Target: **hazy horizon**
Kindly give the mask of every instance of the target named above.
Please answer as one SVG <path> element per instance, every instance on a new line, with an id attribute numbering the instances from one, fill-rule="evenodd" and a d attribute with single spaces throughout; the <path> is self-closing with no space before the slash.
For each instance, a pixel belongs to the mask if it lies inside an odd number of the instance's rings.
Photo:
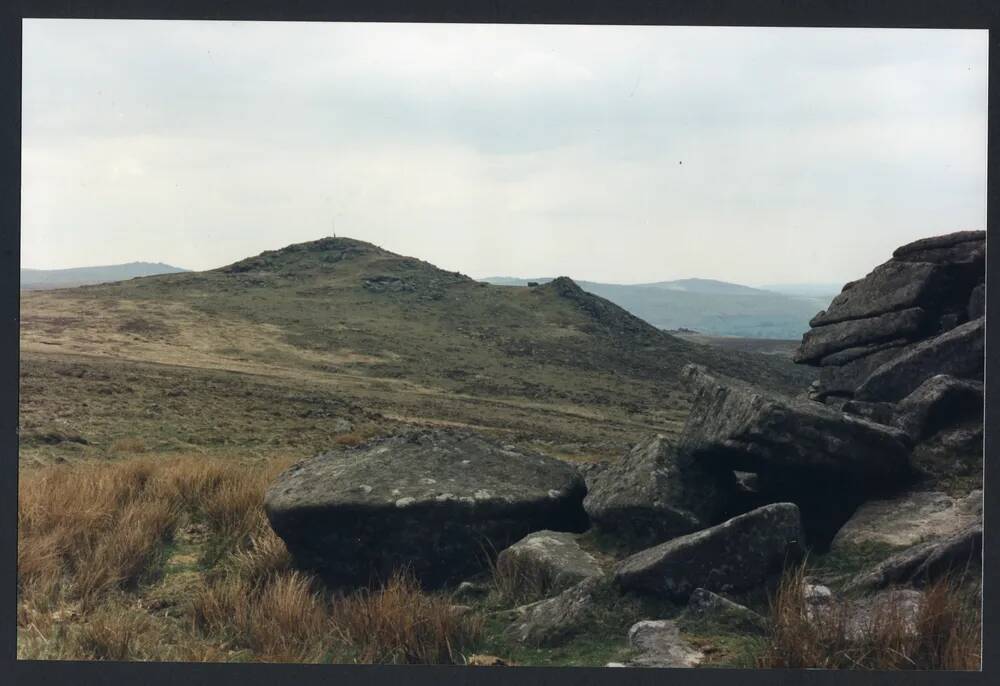
<path id="1" fill-rule="evenodd" d="M 622 285 L 699 277 L 743 284 L 843 283 L 864 275 L 906 241 L 956 230 L 985 228 L 987 32 L 936 30 L 365 24 L 70 20 L 25 20 L 22 143 L 22 267 L 56 269 L 145 261 L 201 270 L 337 232 L 477 278 L 558 276 Z"/>

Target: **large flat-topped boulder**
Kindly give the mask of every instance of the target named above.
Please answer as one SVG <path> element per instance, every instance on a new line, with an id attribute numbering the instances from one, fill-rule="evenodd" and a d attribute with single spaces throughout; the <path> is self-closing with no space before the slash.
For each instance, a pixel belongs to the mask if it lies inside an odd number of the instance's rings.
<path id="1" fill-rule="evenodd" d="M 806 399 L 780 396 L 734 380 L 716 378 L 700 366 L 688 365 L 683 372 L 693 396 L 692 408 L 679 441 L 680 452 L 693 458 L 732 469 L 761 473 L 775 472 L 807 475 L 814 478 L 827 474 L 849 476 L 862 481 L 877 481 L 899 476 L 907 469 L 910 445 L 908 437 L 898 429 L 877 424 Z"/>
<path id="2" fill-rule="evenodd" d="M 926 380 L 934 375 L 945 374 L 960 378 L 978 380 L 982 378 L 984 367 L 985 318 L 981 317 L 934 337 L 908 347 L 902 352 L 875 369 L 858 388 L 855 395 L 859 399 L 873 401 L 898 401 L 913 392 Z"/>
<path id="3" fill-rule="evenodd" d="M 676 447 L 664 435 L 656 435 L 637 444 L 618 462 L 588 479 L 588 492 L 583 504 L 595 527 L 637 547 L 644 547 L 709 526 L 720 518 L 737 489 L 732 470 L 715 469 L 678 454 Z"/>
<path id="4" fill-rule="evenodd" d="M 753 588 L 781 569 L 786 562 L 793 562 L 803 549 L 804 537 L 798 508 L 792 503 L 775 503 L 757 509 L 710 528 L 671 540 L 626 558 L 616 567 L 615 580 L 623 589 L 660 595 L 675 600 L 687 600 L 698 587 L 717 592 L 739 591 Z"/>
<path id="5" fill-rule="evenodd" d="M 527 534 L 542 529 L 578 531 L 586 529 L 586 515 L 581 506 L 586 487 L 576 469 L 554 458 L 513 450 L 472 432 L 444 430 L 417 430 L 302 461 L 282 473 L 267 489 L 264 506 L 271 525 L 300 564 L 315 569 L 333 583 L 362 584 L 388 577 L 396 568 L 407 567 L 427 586 L 437 586 L 462 579 L 484 568 L 489 550 L 502 550 Z"/>
<path id="6" fill-rule="evenodd" d="M 893 253 L 893 258 L 900 261 L 938 263 L 962 264 L 976 262 L 982 262 L 985 258 L 985 230 L 969 230 L 921 239 L 897 248 Z"/>

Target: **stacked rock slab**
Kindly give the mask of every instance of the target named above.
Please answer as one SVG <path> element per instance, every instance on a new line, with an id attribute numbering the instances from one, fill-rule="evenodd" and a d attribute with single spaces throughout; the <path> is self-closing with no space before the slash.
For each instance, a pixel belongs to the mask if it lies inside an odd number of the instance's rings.
<path id="1" fill-rule="evenodd" d="M 584 531 L 588 522 L 581 503 L 586 489 L 582 478 L 573 467 L 556 459 L 510 449 L 471 432 L 414 430 L 351 449 L 307 459 L 284 471 L 268 488 L 264 506 L 271 525 L 300 565 L 315 569 L 334 584 L 364 584 L 384 579 L 397 569 L 410 569 L 425 586 L 438 586 L 468 577 L 484 568 L 491 551 L 502 550 L 531 532 L 542 530 Z"/>
<path id="2" fill-rule="evenodd" d="M 736 482 L 732 471 L 693 461 L 679 454 L 675 445 L 662 435 L 656 435 L 637 444 L 618 462 L 587 478 L 588 493 L 584 500 L 584 506 L 594 527 L 617 538 L 631 547 L 649 546 L 717 523 L 736 492 Z"/>
<path id="3" fill-rule="evenodd" d="M 693 463 L 706 467 L 756 473 L 756 491 L 748 503 L 790 501 L 799 506 L 810 544 L 824 545 L 871 491 L 902 480 L 909 471 L 910 439 L 902 430 L 857 417 L 803 397 L 782 396 L 736 380 L 715 376 L 700 366 L 688 365 L 682 374 L 692 395 L 692 407 L 677 446 L 680 454 Z"/>
<path id="4" fill-rule="evenodd" d="M 699 463 L 762 474 L 786 474 L 798 478 L 844 476 L 866 483 L 895 478 L 905 471 L 910 444 L 907 435 L 899 429 L 875 423 L 799 397 L 782 396 L 736 380 L 713 375 L 703 367 L 694 364 L 684 367 L 683 377 L 692 393 L 692 408 L 679 441 L 681 454 Z"/>
<path id="5" fill-rule="evenodd" d="M 821 367 L 819 380 L 812 390 L 812 398 L 831 403 L 853 398 L 880 401 L 897 401 L 911 392 L 932 373 L 945 373 L 959 378 L 977 379 L 982 377 L 985 262 L 985 231 L 964 231 L 920 240 L 896 249 L 891 260 L 877 267 L 864 278 L 847 284 L 827 309 L 814 316 L 795 358 L 797 362 Z"/>
<path id="6" fill-rule="evenodd" d="M 743 591 L 757 586 L 782 569 L 786 563 L 794 562 L 804 548 L 804 539 L 798 507 L 790 503 L 775 503 L 736 517 L 716 526 L 677 538 L 632 555 L 619 563 L 615 570 L 615 580 L 623 589 L 663 596 L 685 602 L 698 587 L 717 592 Z"/>

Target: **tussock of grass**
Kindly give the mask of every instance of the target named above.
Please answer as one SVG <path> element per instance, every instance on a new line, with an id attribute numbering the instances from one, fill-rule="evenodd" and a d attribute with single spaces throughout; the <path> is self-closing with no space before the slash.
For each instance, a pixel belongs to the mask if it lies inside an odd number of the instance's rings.
<path id="1" fill-rule="evenodd" d="M 400 572 L 393 575 L 384 586 L 373 591 L 364 591 L 337 600 L 332 607 L 332 619 L 337 632 L 353 649 L 359 663 L 374 663 L 464 664 L 465 656 L 480 640 L 483 630 L 482 618 L 474 614 L 457 611 L 444 596 L 425 593 L 411 575 Z"/>
<path id="2" fill-rule="evenodd" d="M 553 594 L 555 579 L 549 568 L 541 566 L 526 556 L 513 554 L 500 557 L 494 561 L 490 560 L 492 589 L 491 600 L 494 604 L 504 606 L 521 605 L 541 599 Z"/>
<path id="3" fill-rule="evenodd" d="M 19 482 L 18 549 L 19 590 L 39 601 L 53 601 L 55 593 L 91 605 L 108 591 L 135 585 L 156 559 L 164 541 L 171 535 L 179 514 L 176 504 L 157 495 L 150 481 L 154 466 L 142 461 L 121 462 L 112 467 L 100 465 L 56 466 L 42 471 L 23 474 Z"/>
<path id="4" fill-rule="evenodd" d="M 325 604 L 312 578 L 300 572 L 292 570 L 271 575 L 264 582 L 237 575 L 228 575 L 216 580 L 197 593 L 191 602 L 191 616 L 195 628 L 208 638 L 218 637 L 239 648 L 249 650 L 257 660 L 273 662 L 300 662 L 319 661 L 326 650 L 331 634 Z"/>
<path id="5" fill-rule="evenodd" d="M 874 602 L 865 621 L 852 620 L 853 610 L 850 599 L 836 601 L 818 610 L 811 610 L 805 600 L 805 566 L 800 566 L 787 571 L 771 604 L 771 631 L 756 666 L 770 668 L 829 668 L 979 670 L 981 662 L 981 612 L 977 594 L 962 585 L 957 577 L 943 578 L 925 588 L 923 597 L 915 613 L 906 611 L 889 593 L 883 602 Z"/>

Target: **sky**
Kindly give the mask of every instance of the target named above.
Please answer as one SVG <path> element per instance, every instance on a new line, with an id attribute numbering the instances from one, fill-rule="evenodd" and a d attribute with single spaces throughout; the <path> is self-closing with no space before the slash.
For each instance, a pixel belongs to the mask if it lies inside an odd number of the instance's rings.
<path id="1" fill-rule="evenodd" d="M 21 266 L 50 269 L 148 260 L 198 270 L 213 268 L 268 250 L 329 235 L 357 238 L 473 276 L 568 276 L 584 280 L 628 284 L 698 276 L 748 284 L 846 282 L 864 275 L 907 241 L 957 230 L 986 228 L 987 31 L 929 30 L 139 21 L 24 20 Z"/>

